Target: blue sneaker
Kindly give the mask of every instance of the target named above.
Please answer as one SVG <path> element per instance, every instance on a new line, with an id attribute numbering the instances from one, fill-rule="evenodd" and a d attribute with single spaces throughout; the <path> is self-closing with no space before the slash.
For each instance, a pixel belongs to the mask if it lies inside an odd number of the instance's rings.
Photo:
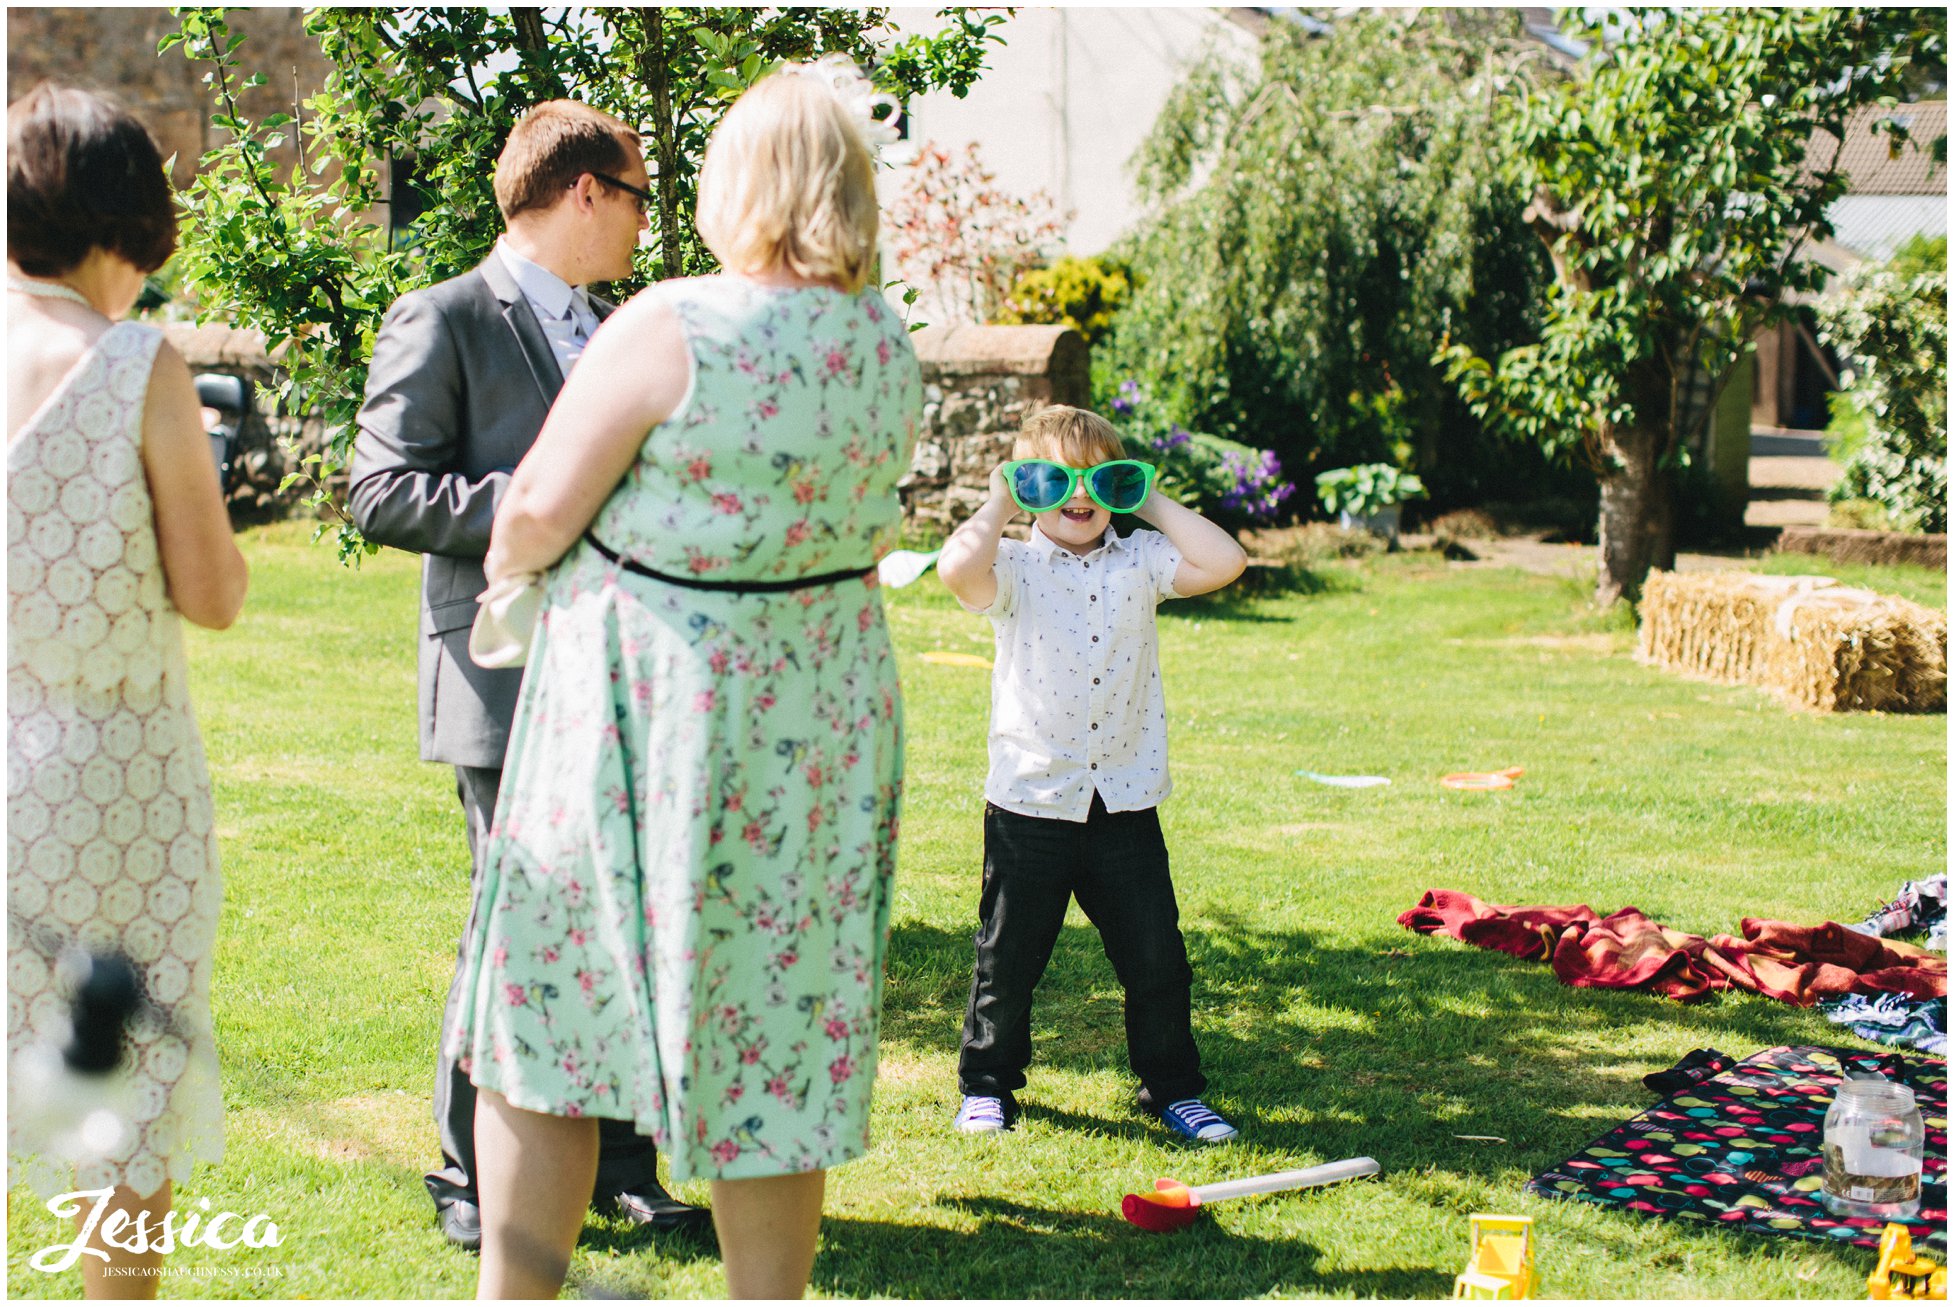
<path id="1" fill-rule="evenodd" d="M 1170 1129 L 1189 1142 L 1204 1144 L 1221 1143 L 1235 1138 L 1239 1133 L 1234 1126 L 1197 1099 L 1187 1099 L 1170 1104 L 1161 1112 L 1161 1119 Z"/>
<path id="2" fill-rule="evenodd" d="M 953 1126 L 959 1133 L 978 1134 L 999 1132 L 1008 1128 L 1002 1098 L 992 1096 L 964 1095 Z"/>

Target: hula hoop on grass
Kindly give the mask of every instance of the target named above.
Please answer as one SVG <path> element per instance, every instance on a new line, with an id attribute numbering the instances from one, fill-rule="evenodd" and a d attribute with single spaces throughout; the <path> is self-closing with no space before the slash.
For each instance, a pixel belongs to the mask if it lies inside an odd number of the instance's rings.
<path id="1" fill-rule="evenodd" d="M 1459 772 L 1449 774 L 1441 778 L 1440 784 L 1448 789 L 1471 791 L 1504 790 L 1513 788 L 1514 781 L 1524 774 L 1524 768 L 1514 767 L 1498 772 Z"/>
<path id="2" fill-rule="evenodd" d="M 1319 773 L 1305 769 L 1300 769 L 1295 774 L 1322 785 L 1346 788 L 1365 788 L 1390 785 L 1389 778 L 1371 775 L 1332 775 Z"/>

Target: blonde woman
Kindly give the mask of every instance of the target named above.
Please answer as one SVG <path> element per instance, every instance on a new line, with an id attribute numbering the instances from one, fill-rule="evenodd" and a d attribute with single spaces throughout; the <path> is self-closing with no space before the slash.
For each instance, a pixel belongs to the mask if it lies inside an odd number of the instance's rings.
<path id="1" fill-rule="evenodd" d="M 878 219 L 857 79 L 824 65 L 771 75 L 740 98 L 712 137 L 700 180 L 699 229 L 726 273 L 654 286 L 621 308 L 594 336 L 498 508 L 487 559 L 488 580 L 545 572 L 546 599 L 521 693 L 485 861 L 481 919 L 469 942 L 457 1056 L 481 1092 L 476 1124 L 484 1227 L 481 1296 L 546 1297 L 559 1291 L 590 1190 L 599 1118 L 630 1120 L 667 1155 L 675 1181 L 706 1176 L 733 1297 L 799 1297 L 810 1275 L 827 1169 L 866 1151 L 901 778 L 901 702 L 874 569 L 900 524 L 896 482 L 907 468 L 920 412 L 920 373 L 902 325 L 868 282 Z"/>

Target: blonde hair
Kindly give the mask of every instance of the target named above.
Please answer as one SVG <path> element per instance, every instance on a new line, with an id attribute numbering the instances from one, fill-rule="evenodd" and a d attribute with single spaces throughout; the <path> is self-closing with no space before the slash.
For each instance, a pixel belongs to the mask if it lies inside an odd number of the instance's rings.
<path id="1" fill-rule="evenodd" d="M 1076 467 L 1087 467 L 1126 457 L 1122 438 L 1110 422 L 1093 412 L 1065 405 L 1052 405 L 1038 411 L 1027 418 L 1013 444 L 1012 458 L 1047 458 Z"/>
<path id="2" fill-rule="evenodd" d="M 699 181 L 696 226 L 705 243 L 727 269 L 747 273 L 781 266 L 802 277 L 836 281 L 853 294 L 868 280 L 876 255 L 879 218 L 871 154 L 861 132 L 833 90 L 814 77 L 775 73 L 746 91 L 727 113 L 709 140 Z"/>

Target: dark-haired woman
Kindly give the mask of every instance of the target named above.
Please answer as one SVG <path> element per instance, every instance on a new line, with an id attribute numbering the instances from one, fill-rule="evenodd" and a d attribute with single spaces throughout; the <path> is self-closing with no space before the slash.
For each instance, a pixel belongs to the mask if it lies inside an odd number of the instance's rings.
<path id="1" fill-rule="evenodd" d="M 153 1246 L 175 1182 L 221 1153 L 221 1108 L 209 1002 L 211 956 L 220 898 L 208 772 L 188 697 L 179 615 L 208 628 L 228 627 L 244 600 L 247 567 L 232 540 L 189 369 L 156 328 L 120 320 L 175 246 L 174 208 L 158 149 L 140 123 L 101 95 L 44 83 L 8 108 L 8 737 L 9 1061 L 64 1037 L 70 997 L 58 963 L 67 954 L 122 954 L 136 967 L 146 1002 L 122 1043 L 132 1105 L 118 1141 L 82 1161 L 32 1155 L 16 1125 L 36 1104 L 13 1103 L 9 1147 L 44 1198 L 63 1191 L 109 1191 L 105 1213 L 91 1196 L 77 1205 L 88 1297 L 154 1297 L 162 1257 L 124 1228 L 117 1244 L 103 1237 L 119 1212 L 147 1217 Z"/>

